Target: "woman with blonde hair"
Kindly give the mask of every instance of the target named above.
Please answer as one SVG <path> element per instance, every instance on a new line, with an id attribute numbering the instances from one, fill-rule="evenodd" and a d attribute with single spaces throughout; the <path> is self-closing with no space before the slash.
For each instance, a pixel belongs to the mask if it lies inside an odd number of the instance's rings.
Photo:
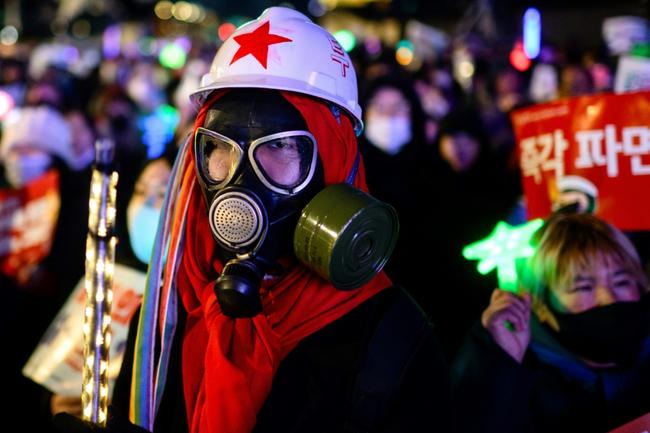
<path id="1" fill-rule="evenodd" d="M 459 431 L 540 432 L 576 431 L 607 432 L 650 411 L 650 400 L 646 397 L 650 384 L 650 299 L 647 279 L 642 270 L 638 256 L 631 243 L 620 230 L 594 216 L 586 214 L 557 214 L 552 216 L 534 236 L 536 251 L 527 264 L 521 280 L 522 293 L 518 295 L 498 289 L 493 292 L 490 304 L 482 315 L 480 325 L 473 329 L 454 364 L 452 381 L 457 402 L 464 415 L 458 419 Z"/>

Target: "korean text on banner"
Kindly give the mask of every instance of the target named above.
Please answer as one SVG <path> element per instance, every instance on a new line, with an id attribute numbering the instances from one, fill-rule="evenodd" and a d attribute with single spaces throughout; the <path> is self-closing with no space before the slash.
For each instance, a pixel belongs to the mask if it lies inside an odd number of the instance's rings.
<path id="1" fill-rule="evenodd" d="M 27 280 L 35 267 L 49 254 L 52 243 L 60 206 L 59 185 L 59 177 L 56 171 L 49 171 L 41 177 L 31 182 L 20 189 L 0 189 L 0 269 L 3 274 L 12 278 L 21 283 Z"/>
<path id="2" fill-rule="evenodd" d="M 516 137 L 518 156 L 528 208 L 529 220 L 550 215 L 553 201 L 558 197 L 558 183 L 567 176 L 582 177 L 595 186 L 597 191 L 595 214 L 625 230 L 650 230 L 650 202 L 643 197 L 650 188 L 650 92 L 619 94 L 603 94 L 566 99 L 517 110 L 511 116 Z"/>

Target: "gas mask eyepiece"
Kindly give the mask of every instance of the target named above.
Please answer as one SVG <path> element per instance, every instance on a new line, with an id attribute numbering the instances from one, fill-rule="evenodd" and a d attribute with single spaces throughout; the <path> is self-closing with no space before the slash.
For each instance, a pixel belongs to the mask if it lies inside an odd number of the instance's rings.
<path id="1" fill-rule="evenodd" d="M 240 254 L 250 254 L 260 245 L 269 227 L 275 221 L 285 217 L 287 203 L 298 202 L 295 198 L 313 179 L 317 164 L 317 151 L 316 140 L 309 132 L 302 130 L 292 130 L 263 136 L 243 144 L 217 132 L 204 128 L 198 128 L 195 138 L 198 172 L 204 187 L 209 208 L 209 220 L 212 233 L 219 244 L 227 250 Z M 297 216 L 306 199 L 302 198 L 301 206 L 289 205 Z"/>

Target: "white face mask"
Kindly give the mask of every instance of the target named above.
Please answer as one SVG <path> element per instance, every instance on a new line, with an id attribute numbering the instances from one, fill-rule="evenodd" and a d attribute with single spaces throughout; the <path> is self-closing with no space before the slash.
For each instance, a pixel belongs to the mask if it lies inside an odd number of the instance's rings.
<path id="1" fill-rule="evenodd" d="M 52 164 L 52 157 L 45 153 L 35 153 L 31 154 L 25 154 L 11 155 L 7 157 L 4 163 L 5 167 L 5 175 L 8 182 L 15 188 L 20 188 L 43 175 Z"/>
<path id="2" fill-rule="evenodd" d="M 394 155 L 400 152 L 401 150 L 412 139 L 411 123 L 409 117 L 399 116 L 394 117 L 380 116 L 376 116 L 371 118 L 367 119 L 365 130 L 365 136 L 373 145 L 389 155 Z"/>
<path id="3" fill-rule="evenodd" d="M 136 257 L 143 263 L 148 264 L 150 259 L 155 242 L 155 237 L 159 220 L 161 209 L 153 207 L 149 204 L 139 204 L 131 202 L 127 209 L 127 225 L 129 237 L 132 249 Z"/>

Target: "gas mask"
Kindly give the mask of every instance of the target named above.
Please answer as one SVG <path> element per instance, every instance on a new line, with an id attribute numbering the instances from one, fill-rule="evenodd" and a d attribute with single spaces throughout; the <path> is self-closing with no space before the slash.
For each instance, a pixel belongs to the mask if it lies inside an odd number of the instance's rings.
<path id="1" fill-rule="evenodd" d="M 204 125 L 195 134 L 194 148 L 198 177 L 206 199 L 209 223 L 214 239 L 219 245 L 219 258 L 225 262 L 224 269 L 215 284 L 215 291 L 224 314 L 234 317 L 251 317 L 261 310 L 259 291 L 261 281 L 266 273 L 273 273 L 279 257 L 291 252 L 293 232 L 302 209 L 324 184 L 322 170 L 318 161 L 316 139 L 308 132 L 306 123 L 299 112 L 276 91 L 240 90 L 230 92 L 218 100 L 208 111 Z"/>
<path id="2" fill-rule="evenodd" d="M 394 209 L 347 184 L 337 184 L 324 188 L 324 177 L 315 137 L 310 133 L 300 112 L 276 91 L 250 90 L 239 89 L 228 92 L 209 108 L 204 125 L 196 130 L 194 145 L 198 178 L 206 199 L 209 223 L 213 237 L 219 246 L 218 255 L 225 265 L 214 287 L 222 312 L 231 317 L 252 317 L 261 311 L 260 286 L 265 275 L 278 273 L 281 269 L 277 259 L 293 254 L 307 266 L 342 290 L 354 289 L 363 285 L 381 270 L 394 246 L 397 235 L 397 218 Z M 354 179 L 356 165 L 349 178 Z"/>

